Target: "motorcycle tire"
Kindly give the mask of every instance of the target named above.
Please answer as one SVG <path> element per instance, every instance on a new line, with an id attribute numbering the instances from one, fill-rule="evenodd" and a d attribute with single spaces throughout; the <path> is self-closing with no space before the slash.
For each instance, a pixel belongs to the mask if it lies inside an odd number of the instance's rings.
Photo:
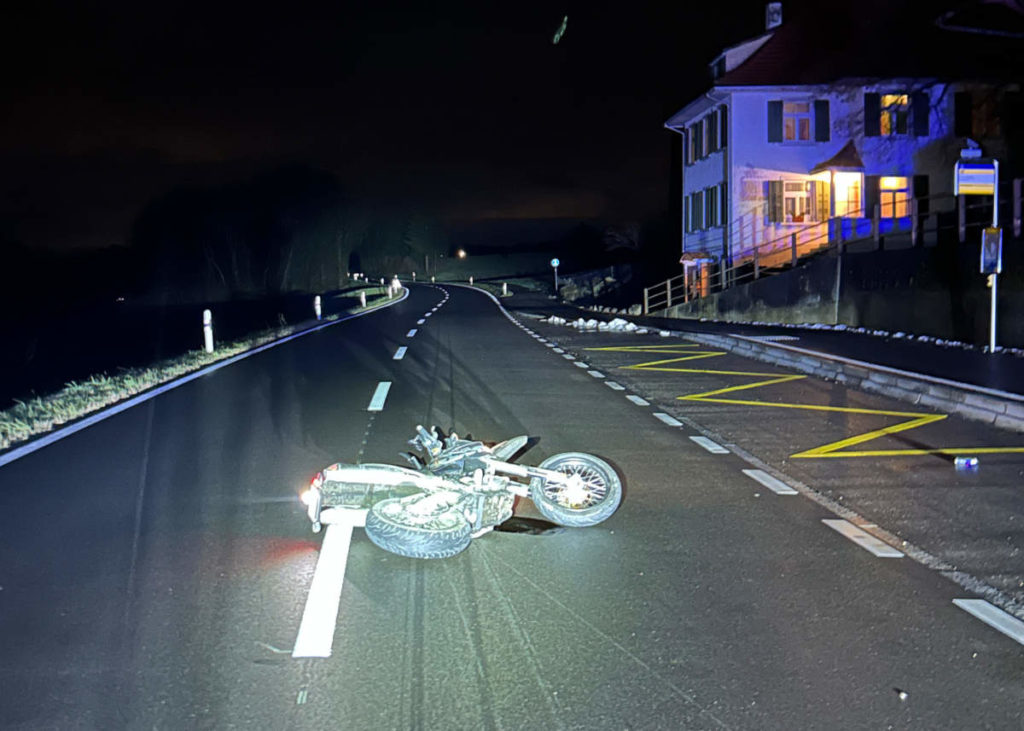
<path id="1" fill-rule="evenodd" d="M 538 510 L 548 519 L 560 525 L 571 527 L 582 527 L 598 524 L 613 514 L 620 504 L 622 496 L 622 485 L 619 476 L 607 462 L 590 454 L 575 452 L 554 455 L 540 463 L 539 468 L 557 471 L 570 476 L 577 475 L 580 479 L 578 484 L 573 487 L 552 483 L 536 477 L 531 482 L 530 495 Z"/>
<path id="2" fill-rule="evenodd" d="M 399 555 L 412 558 L 446 558 L 462 552 L 471 542 L 471 526 L 463 514 L 455 509 L 447 510 L 434 517 L 427 523 L 412 520 L 403 510 L 399 510 L 400 501 L 396 499 L 386 499 L 372 506 L 366 517 L 365 531 L 370 540 L 380 548 Z"/>

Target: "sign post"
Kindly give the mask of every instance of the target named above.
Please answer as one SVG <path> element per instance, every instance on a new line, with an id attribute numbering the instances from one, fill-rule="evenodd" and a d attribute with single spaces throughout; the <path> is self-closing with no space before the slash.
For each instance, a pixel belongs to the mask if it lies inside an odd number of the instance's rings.
<path id="1" fill-rule="evenodd" d="M 554 286 L 556 297 L 558 292 L 558 267 L 560 264 L 560 260 L 557 258 L 552 258 L 550 262 L 554 272 Z"/>
<path id="2" fill-rule="evenodd" d="M 980 150 L 976 148 L 969 148 L 961 151 L 961 159 L 956 163 L 954 171 L 954 195 L 993 195 L 992 226 L 984 229 L 982 237 L 980 269 L 982 274 L 988 275 L 991 292 L 990 314 L 989 353 L 995 353 L 996 340 L 998 275 L 1001 271 L 1002 235 L 998 220 L 998 160 L 993 159 L 985 160 L 980 157 Z"/>

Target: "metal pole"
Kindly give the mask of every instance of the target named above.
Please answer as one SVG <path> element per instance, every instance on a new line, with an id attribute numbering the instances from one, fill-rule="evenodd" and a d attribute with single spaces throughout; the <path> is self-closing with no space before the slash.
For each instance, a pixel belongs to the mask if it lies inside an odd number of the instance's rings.
<path id="1" fill-rule="evenodd" d="M 990 326 L 989 349 L 990 354 L 995 353 L 996 341 L 997 313 L 997 303 L 998 271 L 992 275 L 990 315 Z M 998 161 L 994 160 L 993 216 L 992 226 L 998 229 L 998 186 L 999 182 Z"/>
<path id="2" fill-rule="evenodd" d="M 554 285 L 555 293 L 557 296 L 559 283 L 558 280 L 558 270 L 557 266 L 553 266 L 554 278 Z"/>

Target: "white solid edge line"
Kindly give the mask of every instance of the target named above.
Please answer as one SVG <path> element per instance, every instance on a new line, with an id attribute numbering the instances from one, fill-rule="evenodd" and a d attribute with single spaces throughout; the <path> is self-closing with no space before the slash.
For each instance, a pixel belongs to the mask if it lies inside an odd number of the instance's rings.
<path id="1" fill-rule="evenodd" d="M 794 495 L 799 493 L 797 491 L 785 483 L 770 475 L 765 471 L 757 469 L 743 469 L 743 473 L 777 494 L 784 495 Z"/>
<path id="2" fill-rule="evenodd" d="M 374 393 L 368 406 L 367 411 L 382 411 L 392 382 L 384 381 L 378 383 Z"/>
<path id="3" fill-rule="evenodd" d="M 731 451 L 706 437 L 702 436 L 691 436 L 688 438 L 709 452 L 715 454 L 727 454 Z"/>
<path id="4" fill-rule="evenodd" d="M 682 423 L 673 417 L 665 413 L 659 412 L 653 413 L 654 417 L 658 419 L 667 425 L 675 427 L 682 426 Z"/>
<path id="5" fill-rule="evenodd" d="M 408 298 L 409 289 L 405 288 L 400 298 L 375 307 L 306 329 L 217 362 L 176 379 L 169 381 L 143 393 L 89 415 L 74 423 L 43 435 L 26 444 L 11 449 L 0 457 L 0 467 L 19 459 L 131 408 L 222 368 L 259 353 L 298 338 L 354 318 L 370 314 Z"/>
<path id="6" fill-rule="evenodd" d="M 400 346 L 396 351 L 395 355 L 393 357 L 394 360 L 402 360 L 407 351 L 407 346 Z"/>
<path id="7" fill-rule="evenodd" d="M 625 397 L 633 403 L 639 406 L 648 406 L 649 402 L 637 395 L 630 394 Z"/>
<path id="8" fill-rule="evenodd" d="M 327 526 L 292 654 L 292 658 L 316 657 L 325 658 L 331 656 L 333 640 L 353 528 L 351 524 L 335 524 Z"/>
<path id="9" fill-rule="evenodd" d="M 953 599 L 952 603 L 1024 646 L 1024 622 L 1011 615 L 987 601 L 982 599 Z"/>
<path id="10" fill-rule="evenodd" d="M 616 382 L 612 381 L 605 381 L 605 385 L 613 390 L 622 391 L 626 388 Z"/>
<path id="11" fill-rule="evenodd" d="M 856 544 L 878 557 L 885 558 L 895 558 L 904 557 L 903 553 L 863 530 L 846 520 L 840 519 L 823 519 L 822 522 Z"/>

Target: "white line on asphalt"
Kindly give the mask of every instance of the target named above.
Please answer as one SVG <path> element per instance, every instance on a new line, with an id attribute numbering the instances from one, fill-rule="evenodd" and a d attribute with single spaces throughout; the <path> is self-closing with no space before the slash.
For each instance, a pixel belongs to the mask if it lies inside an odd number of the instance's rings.
<path id="1" fill-rule="evenodd" d="M 743 469 L 743 473 L 779 495 L 792 495 L 799 494 L 793 488 L 762 470 L 756 469 Z"/>
<path id="2" fill-rule="evenodd" d="M 586 369 L 589 368 L 589 364 L 580 361 L 576 361 L 572 364 L 577 367 Z"/>
<path id="3" fill-rule="evenodd" d="M 606 381 L 605 384 L 606 385 L 613 390 L 618 391 L 622 391 L 626 389 L 616 382 L 612 381 Z"/>
<path id="4" fill-rule="evenodd" d="M 546 339 L 542 338 L 538 338 L 538 342 L 545 344 L 547 344 L 548 341 Z"/>
<path id="5" fill-rule="evenodd" d="M 397 349 L 395 354 L 393 357 L 394 360 L 399 360 L 403 359 L 407 351 L 407 346 L 402 346 Z"/>
<path id="6" fill-rule="evenodd" d="M 841 519 L 825 519 L 821 521 L 855 543 L 878 557 L 889 558 L 904 557 L 903 553 L 885 543 L 874 536 L 862 530 L 848 521 Z"/>
<path id="7" fill-rule="evenodd" d="M 417 332 L 417 329 L 412 329 L 410 330 L 409 330 L 406 336 L 410 338 L 415 336 Z"/>
<path id="8" fill-rule="evenodd" d="M 552 343 L 548 342 L 546 343 L 545 343 L 547 347 L 552 348 L 556 348 L 556 346 Z"/>
<path id="9" fill-rule="evenodd" d="M 575 360 L 575 356 L 572 355 L 567 353 L 564 353 L 562 357 L 568 360 L 573 361 Z"/>
<path id="10" fill-rule="evenodd" d="M 565 352 L 562 348 L 556 347 L 555 349 L 554 347 L 554 352 L 560 354 Z"/>
<path id="11" fill-rule="evenodd" d="M 425 322 L 425 318 L 420 318 L 422 319 L 417 320 L 417 324 L 419 325 L 423 325 Z"/>
<path id="12" fill-rule="evenodd" d="M 595 370 L 588 370 L 588 374 L 595 378 L 601 379 L 605 378 L 605 375 L 599 371 Z"/>
<path id="13" fill-rule="evenodd" d="M 633 403 L 639 406 L 649 406 L 649 402 L 639 396 L 630 394 L 625 397 Z"/>
<path id="14" fill-rule="evenodd" d="M 1024 644 L 1024 622 L 1014 617 L 985 600 L 979 599 L 952 599 L 955 605 L 1021 644 Z"/>
<path id="15" fill-rule="evenodd" d="M 653 413 L 654 417 L 658 419 L 667 425 L 675 427 L 682 426 L 682 422 L 679 421 L 673 417 L 665 413 L 659 412 Z"/>
<path id="16" fill-rule="evenodd" d="M 314 573 L 298 634 L 292 654 L 292 658 L 313 657 L 330 657 L 353 527 L 345 524 L 335 524 L 327 526 Z"/>
<path id="17" fill-rule="evenodd" d="M 728 454 L 729 450 L 710 439 L 703 436 L 690 436 L 689 438 L 704 449 L 714 454 Z"/>
<path id="18" fill-rule="evenodd" d="M 306 703 L 308 699 L 308 689 L 303 688 L 298 692 L 296 700 L 296 705 L 302 705 Z"/>
<path id="19" fill-rule="evenodd" d="M 367 409 L 369 411 L 382 411 L 390 388 L 392 384 L 391 382 L 380 382 L 377 387 L 373 395 L 370 403 Z"/>

